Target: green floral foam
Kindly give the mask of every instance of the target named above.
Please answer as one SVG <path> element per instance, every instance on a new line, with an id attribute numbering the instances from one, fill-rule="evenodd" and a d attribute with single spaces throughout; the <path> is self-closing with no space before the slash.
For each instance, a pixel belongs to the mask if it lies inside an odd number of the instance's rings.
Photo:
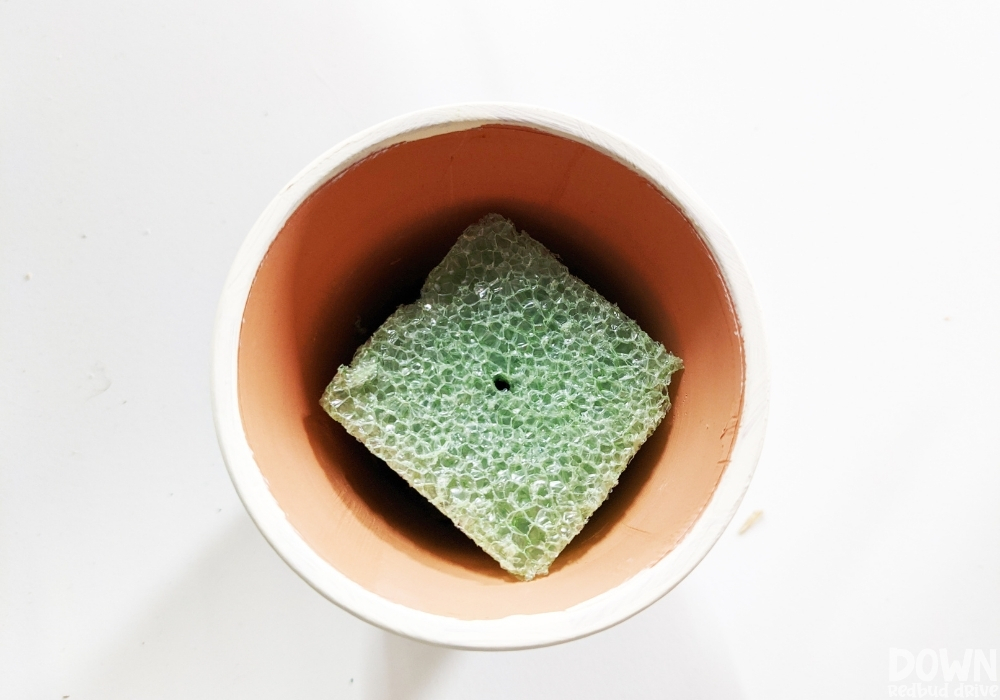
<path id="1" fill-rule="evenodd" d="M 527 581 L 545 572 L 608 495 L 632 457 L 659 424 L 669 408 L 667 389 L 672 374 L 683 365 L 613 305 L 576 277 L 545 248 L 502 217 L 493 213 L 468 228 L 429 276 L 416 303 L 400 307 L 356 353 L 350 366 L 341 366 L 320 401 L 328 413 L 446 515 L 506 570 Z"/>

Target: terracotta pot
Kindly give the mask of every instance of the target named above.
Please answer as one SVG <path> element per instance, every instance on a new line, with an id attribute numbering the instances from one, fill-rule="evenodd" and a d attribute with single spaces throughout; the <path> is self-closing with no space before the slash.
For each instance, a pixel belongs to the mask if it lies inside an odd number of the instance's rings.
<path id="1" fill-rule="evenodd" d="M 731 241 L 705 207 L 666 170 L 636 148 L 579 120 L 529 107 L 470 105 L 429 110 L 391 120 L 335 146 L 291 181 L 261 215 L 238 254 L 220 301 L 213 348 L 213 400 L 218 436 L 232 479 L 248 511 L 275 550 L 318 591 L 350 612 L 388 630 L 422 640 L 465 648 L 522 648 L 562 642 L 604 629 L 638 612 L 668 592 L 702 559 L 728 525 L 748 485 L 762 445 L 767 406 L 767 374 L 760 316 L 751 286 Z M 673 409 L 630 465 L 609 499 L 553 565 L 550 574 L 527 583 L 516 581 L 324 413 L 317 402 L 335 371 L 398 304 L 414 300 L 421 283 L 467 225 L 495 210 L 559 254 L 570 270 L 619 306 L 686 363 L 672 386 Z"/>

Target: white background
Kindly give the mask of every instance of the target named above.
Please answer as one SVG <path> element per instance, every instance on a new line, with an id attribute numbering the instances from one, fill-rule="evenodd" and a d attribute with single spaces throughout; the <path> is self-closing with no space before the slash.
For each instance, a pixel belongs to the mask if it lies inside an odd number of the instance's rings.
<path id="1" fill-rule="evenodd" d="M 286 2 L 266 5 L 208 0 L 149 3 L 0 0 L 0 699 L 224 698 L 690 698 L 886 698 L 889 648 L 1000 648 L 1000 4 L 993 2 L 663 2 L 643 4 Z M 216 300 L 237 247 L 264 206 L 297 171 L 336 142 L 379 121 L 414 109 L 476 99 L 524 102 L 565 112 L 607 128 L 647 150 L 686 180 L 728 227 L 757 285 L 771 349 L 773 384 L 771 422 L 758 472 L 734 524 L 699 568 L 662 602 L 608 632 L 555 648 L 509 653 L 457 652 L 395 638 L 340 611 L 297 578 L 264 543 L 234 494 L 216 445 L 209 403 L 209 345 Z M 764 517 L 743 536 L 736 529 L 757 508 Z"/>

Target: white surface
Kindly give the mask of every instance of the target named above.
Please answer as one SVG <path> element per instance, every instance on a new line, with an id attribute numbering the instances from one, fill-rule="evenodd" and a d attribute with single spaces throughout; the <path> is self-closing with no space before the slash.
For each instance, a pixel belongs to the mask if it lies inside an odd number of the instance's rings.
<path id="1" fill-rule="evenodd" d="M 352 136 L 326 152 L 297 174 L 267 206 L 237 253 L 220 298 L 212 342 L 212 403 L 217 435 L 233 483 L 252 519 L 282 558 L 320 593 L 360 618 L 408 638 L 465 649 L 486 650 L 526 649 L 574 640 L 608 628 L 645 609 L 675 587 L 701 561 L 718 540 L 737 511 L 760 456 L 766 425 L 769 385 L 766 349 L 759 306 L 744 266 L 728 235 L 708 208 L 671 173 L 644 152 L 593 125 L 559 113 L 528 106 L 480 103 L 425 109 L 392 119 Z M 740 330 L 744 361 L 742 413 L 728 464 L 712 496 L 681 541 L 665 558 L 614 588 L 564 610 L 490 620 L 463 620 L 427 613 L 388 600 L 354 582 L 319 556 L 290 524 L 260 470 L 244 430 L 238 388 L 238 360 L 243 319 L 254 278 L 271 245 L 295 211 L 322 186 L 362 160 L 393 145 L 485 124 L 521 125 L 581 142 L 607 154 L 637 173 L 673 201 L 693 225 L 715 261 L 727 287 Z"/>
<path id="2" fill-rule="evenodd" d="M 889 649 L 1000 648 L 1000 362 L 1000 40 L 1000 6 L 993 2 L 806 3 L 422 4 L 283 3 L 282 8 L 219 2 L 50 4 L 6 1 L 0 13 L 0 698 L 542 698 L 887 698 Z M 558 648 L 513 653 L 455 652 L 407 642 L 357 621 L 309 589 L 265 544 L 238 503 L 215 444 L 208 395 L 209 345 L 215 304 L 238 245 L 272 195 L 315 155 L 363 127 L 414 109 L 471 99 L 529 102 L 580 116 L 634 141 L 683 177 L 728 227 L 749 267 L 763 307 L 772 361 L 772 406 L 764 454 L 738 518 L 699 568 L 661 602 L 612 630 Z M 765 516 L 742 537 L 736 527 L 756 508 Z"/>

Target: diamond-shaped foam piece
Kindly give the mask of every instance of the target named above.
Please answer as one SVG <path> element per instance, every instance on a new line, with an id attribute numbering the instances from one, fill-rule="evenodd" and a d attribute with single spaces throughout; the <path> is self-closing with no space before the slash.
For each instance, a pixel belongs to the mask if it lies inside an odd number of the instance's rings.
<path id="1" fill-rule="evenodd" d="M 660 423 L 669 409 L 668 384 L 683 364 L 617 308 L 568 271 L 551 252 L 500 215 L 490 214 L 467 230 L 427 279 L 418 302 L 400 307 L 356 353 L 350 366 L 341 366 L 320 401 L 327 412 L 449 518 L 506 570 L 527 581 L 544 572 L 608 496 L 632 457 Z"/>

